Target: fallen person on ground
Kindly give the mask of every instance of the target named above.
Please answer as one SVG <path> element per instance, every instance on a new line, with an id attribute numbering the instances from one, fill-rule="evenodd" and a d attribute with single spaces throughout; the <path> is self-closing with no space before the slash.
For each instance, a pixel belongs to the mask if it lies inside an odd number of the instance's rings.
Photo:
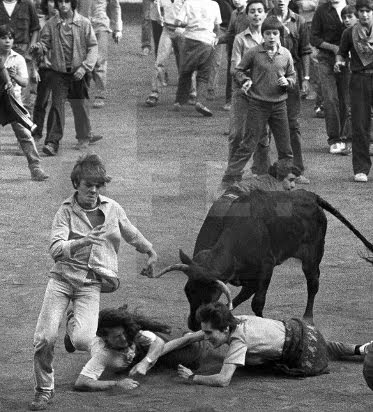
<path id="1" fill-rule="evenodd" d="M 173 341 L 173 349 L 179 348 L 186 344 L 206 340 L 211 343 L 213 347 L 217 348 L 225 344 L 229 345 L 228 351 L 224 359 L 222 368 L 219 373 L 207 376 L 194 374 L 191 370 L 180 364 L 178 368 L 178 375 L 182 378 L 196 384 L 224 387 L 229 385 L 238 366 L 252 366 L 271 363 L 275 370 L 294 377 L 302 377 L 313 376 L 328 373 L 328 359 L 338 359 L 355 356 L 364 356 L 369 342 L 363 345 L 347 344 L 338 342 L 326 341 L 318 329 L 302 320 L 294 318 L 286 321 L 275 320 L 253 316 L 234 316 L 226 306 L 220 302 L 216 302 L 201 306 L 197 312 L 197 318 L 201 325 L 201 330 Z"/>
<path id="2" fill-rule="evenodd" d="M 191 344 L 171 353 L 173 346 L 166 342 L 168 338 L 163 334 L 169 334 L 171 329 L 168 325 L 157 322 L 138 314 L 128 312 L 126 306 L 116 309 L 101 309 L 98 323 L 97 334 L 91 347 L 91 358 L 83 368 L 75 383 L 75 389 L 81 391 L 102 391 L 117 387 L 127 391 L 139 387 L 139 382 L 133 379 L 137 376 L 144 376 L 158 361 L 168 367 L 176 366 L 181 362 L 186 362 L 188 366 L 194 369 L 199 367 L 199 360 L 202 347 L 198 344 Z M 117 380 L 98 380 L 106 368 L 118 372 L 128 372 L 128 377 Z"/>

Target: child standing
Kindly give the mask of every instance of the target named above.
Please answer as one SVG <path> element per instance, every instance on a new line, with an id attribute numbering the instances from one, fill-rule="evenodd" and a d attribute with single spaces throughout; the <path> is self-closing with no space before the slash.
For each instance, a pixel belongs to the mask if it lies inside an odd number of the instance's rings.
<path id="1" fill-rule="evenodd" d="M 242 179 L 243 169 L 251 157 L 259 141 L 260 137 L 264 135 L 267 122 L 271 128 L 277 148 L 279 161 L 286 158 L 291 165 L 293 156 L 290 141 L 290 135 L 286 104 L 287 90 L 295 86 L 296 74 L 294 68 L 293 60 L 289 51 L 280 45 L 280 34 L 283 30 L 283 24 L 274 16 L 265 19 L 261 28 L 264 41 L 263 43 L 247 51 L 235 70 L 235 79 L 249 97 L 248 111 L 251 115 L 251 121 L 246 123 L 246 130 L 238 148 L 230 159 L 222 181 L 222 185 L 229 185 Z M 245 72 L 249 71 L 250 76 Z"/>
<path id="2" fill-rule="evenodd" d="M 7 84 L 0 84 L 0 93 L 12 93 L 16 100 L 22 103 L 21 94 L 22 87 L 26 87 L 28 83 L 28 73 L 25 59 L 19 54 L 12 49 L 14 42 L 14 33 L 12 28 L 8 25 L 0 25 L 0 69 L 6 68 L 8 72 L 11 81 Z M 40 166 L 40 158 L 33 138 L 29 130 L 17 122 L 12 122 L 11 125 L 17 139 L 28 162 L 32 180 L 41 181 L 48 179 L 48 175 L 44 172 Z"/>

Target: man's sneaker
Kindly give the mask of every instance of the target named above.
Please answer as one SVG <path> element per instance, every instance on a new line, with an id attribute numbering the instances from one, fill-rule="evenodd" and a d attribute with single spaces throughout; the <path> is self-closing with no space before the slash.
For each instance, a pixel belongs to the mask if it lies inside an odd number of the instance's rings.
<path id="1" fill-rule="evenodd" d="M 295 183 L 298 184 L 310 184 L 310 180 L 303 175 L 301 175 L 295 178 Z"/>
<path id="2" fill-rule="evenodd" d="M 48 406 L 51 402 L 55 394 L 54 390 L 50 390 L 52 391 L 41 391 L 43 392 L 38 391 L 36 392 L 33 400 L 29 406 L 29 409 L 34 411 L 43 410 L 47 409 Z"/>
<path id="3" fill-rule="evenodd" d="M 201 103 L 199 102 L 198 101 L 195 105 L 195 107 L 196 111 L 200 113 L 204 116 L 207 117 L 211 117 L 213 114 L 208 108 Z"/>
<path id="4" fill-rule="evenodd" d="M 100 108 L 104 107 L 105 103 L 105 99 L 102 97 L 95 97 L 95 99 L 93 105 L 94 108 Z"/>
<path id="5" fill-rule="evenodd" d="M 71 341 L 70 337 L 67 331 L 68 329 L 68 324 L 70 320 L 74 317 L 74 313 L 72 309 L 69 309 L 67 312 L 66 327 L 66 332 L 64 338 L 64 344 L 65 348 L 68 353 L 72 353 L 75 352 L 76 349 Z"/>
<path id="6" fill-rule="evenodd" d="M 148 47 L 144 47 L 142 50 L 142 55 L 144 56 L 148 56 L 150 52 L 150 48 Z"/>
<path id="7" fill-rule="evenodd" d="M 360 182 L 364 183 L 368 181 L 368 178 L 366 174 L 364 173 L 357 173 L 356 175 L 355 173 L 354 180 L 356 182 Z"/>
<path id="8" fill-rule="evenodd" d="M 57 154 L 57 149 L 55 149 L 55 147 L 50 144 L 45 144 L 42 149 L 43 153 L 44 153 L 48 156 L 56 156 Z"/>
<path id="9" fill-rule="evenodd" d="M 194 95 L 190 95 L 187 103 L 189 104 L 187 105 L 195 106 L 195 105 L 197 102 L 196 96 Z"/>
<path id="10" fill-rule="evenodd" d="M 31 169 L 31 179 L 34 181 L 44 181 L 48 179 L 49 177 L 49 175 L 44 172 L 40 167 L 35 168 Z"/>
<path id="11" fill-rule="evenodd" d="M 368 351 L 368 346 L 372 344 L 373 344 L 373 341 L 369 341 L 371 342 L 368 342 L 364 344 L 359 347 L 360 354 L 363 356 L 365 356 Z"/>
<path id="12" fill-rule="evenodd" d="M 74 147 L 75 150 L 84 150 L 88 149 L 88 146 L 90 142 L 90 139 L 78 139 L 78 142 Z"/>
<path id="13" fill-rule="evenodd" d="M 177 102 L 176 101 L 173 105 L 173 111 L 178 112 L 181 110 L 181 104 Z"/>
<path id="14" fill-rule="evenodd" d="M 339 142 L 332 144 L 330 147 L 330 153 L 333 154 L 341 154 L 345 148 L 346 147 L 345 143 L 341 142 Z"/>
<path id="15" fill-rule="evenodd" d="M 232 103 L 228 102 L 223 106 L 223 110 L 228 111 L 232 110 L 231 109 L 231 104 Z"/>
<path id="16" fill-rule="evenodd" d="M 345 144 L 345 148 L 342 150 L 340 154 L 344 156 L 348 156 L 352 154 L 352 148 L 350 143 L 346 143 L 348 144 Z"/>
<path id="17" fill-rule="evenodd" d="M 103 136 L 101 135 L 92 135 L 91 137 L 90 135 L 89 141 L 89 145 L 95 144 L 97 142 L 103 139 Z"/>
<path id="18" fill-rule="evenodd" d="M 372 156 L 373 156 L 373 144 L 372 142 L 369 146 L 369 155 Z"/>
<path id="19" fill-rule="evenodd" d="M 323 108 L 319 106 L 315 107 L 314 111 L 315 113 L 315 117 L 318 118 L 325 118 L 325 113 Z"/>

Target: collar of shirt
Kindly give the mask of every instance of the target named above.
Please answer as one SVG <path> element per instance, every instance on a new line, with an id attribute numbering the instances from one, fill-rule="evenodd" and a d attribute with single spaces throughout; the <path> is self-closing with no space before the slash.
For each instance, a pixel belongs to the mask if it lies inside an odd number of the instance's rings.
<path id="1" fill-rule="evenodd" d="M 71 25 L 72 24 L 76 24 L 74 25 L 80 26 L 81 24 L 82 17 L 75 9 L 73 12 L 73 17 Z M 56 14 L 55 16 L 57 20 L 57 24 L 60 25 L 63 23 L 63 19 L 61 18 L 59 14 Z"/>
<path id="2" fill-rule="evenodd" d="M 264 46 L 264 41 L 263 43 L 259 45 L 259 47 L 258 51 L 262 53 L 267 53 L 268 51 Z M 275 54 L 275 55 L 278 54 L 283 54 L 284 52 L 284 47 L 283 47 L 280 45 L 277 46 L 277 50 Z"/>
<path id="3" fill-rule="evenodd" d="M 8 60 L 9 59 L 10 59 L 17 55 L 17 53 L 12 49 L 11 48 L 10 53 L 7 57 L 5 61 L 5 65 Z"/>
<path id="4" fill-rule="evenodd" d="M 77 203 L 76 196 L 77 192 L 76 192 L 68 198 L 64 201 L 63 200 L 63 204 L 70 204 L 74 210 L 74 208 L 77 208 L 83 211 L 85 210 Z M 108 204 L 109 199 L 104 196 L 100 195 L 98 197 L 98 207 L 101 211 L 102 209 L 107 202 Z"/>

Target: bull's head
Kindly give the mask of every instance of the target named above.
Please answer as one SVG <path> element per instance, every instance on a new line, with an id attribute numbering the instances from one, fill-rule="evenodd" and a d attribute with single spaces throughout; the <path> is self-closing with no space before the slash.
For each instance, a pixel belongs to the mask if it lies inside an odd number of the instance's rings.
<path id="1" fill-rule="evenodd" d="M 229 309 L 232 310 L 232 300 L 229 288 L 222 281 L 218 279 L 219 274 L 203 266 L 190 258 L 181 250 L 179 252 L 181 264 L 175 264 L 167 267 L 153 277 L 157 278 L 160 277 L 166 273 L 172 271 L 180 271 L 186 274 L 188 278 L 188 280 L 184 288 L 185 293 L 190 305 L 190 313 L 188 319 L 188 327 L 195 332 L 201 328 L 196 319 L 196 311 L 202 304 L 217 301 L 222 293 L 227 296 Z"/>

